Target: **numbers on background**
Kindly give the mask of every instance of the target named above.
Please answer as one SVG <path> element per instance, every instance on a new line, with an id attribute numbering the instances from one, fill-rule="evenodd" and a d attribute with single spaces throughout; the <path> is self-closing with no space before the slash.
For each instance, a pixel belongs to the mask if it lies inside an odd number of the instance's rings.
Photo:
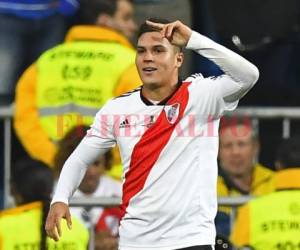
<path id="1" fill-rule="evenodd" d="M 92 69 L 91 66 L 87 66 L 77 65 L 71 66 L 66 64 L 66 65 L 63 66 L 62 71 L 62 75 L 63 79 L 68 80 L 81 80 L 85 81 L 88 80 L 92 73 Z"/>

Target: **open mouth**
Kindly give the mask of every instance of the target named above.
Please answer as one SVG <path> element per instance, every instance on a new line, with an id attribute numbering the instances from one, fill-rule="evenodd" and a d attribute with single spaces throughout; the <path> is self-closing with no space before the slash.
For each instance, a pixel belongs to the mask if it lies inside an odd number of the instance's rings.
<path id="1" fill-rule="evenodd" d="M 146 67 L 142 69 L 144 71 L 142 72 L 149 73 L 153 72 L 157 70 L 157 68 L 151 67 Z"/>

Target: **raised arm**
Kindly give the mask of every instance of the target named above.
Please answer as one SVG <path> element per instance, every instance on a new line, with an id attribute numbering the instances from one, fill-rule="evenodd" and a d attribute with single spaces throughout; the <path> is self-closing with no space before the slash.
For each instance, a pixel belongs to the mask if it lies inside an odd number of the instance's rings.
<path id="1" fill-rule="evenodd" d="M 259 76 L 259 72 L 257 67 L 241 56 L 234 52 L 217 43 L 206 37 L 194 31 L 193 32 L 186 47 L 187 49 L 191 49 L 203 56 L 207 58 L 215 63 L 224 71 L 226 75 L 230 77 L 234 81 L 226 81 L 221 88 L 222 94 L 226 101 L 231 102 L 239 99 L 249 91 L 257 81 Z"/>
<path id="2" fill-rule="evenodd" d="M 147 24 L 158 30 L 173 44 L 179 46 L 184 46 L 188 49 L 190 49 L 207 58 L 215 63 L 224 71 L 226 75 L 230 77 L 233 81 L 224 81 L 224 85 L 219 87 L 226 102 L 231 102 L 239 99 L 253 86 L 258 79 L 259 73 L 257 67 L 236 53 L 230 50 L 206 37 L 190 29 L 189 27 L 178 21 L 167 24 L 160 24 L 147 21 Z"/>

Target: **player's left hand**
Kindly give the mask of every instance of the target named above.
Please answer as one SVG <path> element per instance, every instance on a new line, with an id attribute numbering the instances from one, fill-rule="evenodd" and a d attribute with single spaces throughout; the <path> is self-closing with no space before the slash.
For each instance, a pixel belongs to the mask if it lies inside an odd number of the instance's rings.
<path id="1" fill-rule="evenodd" d="M 166 24 L 159 23 L 155 23 L 147 20 L 146 23 L 153 28 L 157 30 L 173 44 L 181 47 L 186 46 L 189 40 L 192 33 L 192 30 L 187 26 L 181 22 L 177 20 L 177 21 Z"/>

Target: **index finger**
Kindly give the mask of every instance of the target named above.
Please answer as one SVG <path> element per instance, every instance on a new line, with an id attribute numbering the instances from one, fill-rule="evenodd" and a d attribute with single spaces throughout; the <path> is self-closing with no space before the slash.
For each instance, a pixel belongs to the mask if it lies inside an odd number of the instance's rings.
<path id="1" fill-rule="evenodd" d="M 146 24 L 152 27 L 153 28 L 158 30 L 159 31 L 163 29 L 165 25 L 166 24 L 157 23 L 147 20 L 146 19 Z"/>
<path id="2" fill-rule="evenodd" d="M 46 221 L 45 229 L 48 236 L 54 240 L 57 241 L 59 240 L 59 234 L 57 224 L 57 218 L 56 218 L 53 216 L 48 216 L 47 220 Z"/>

